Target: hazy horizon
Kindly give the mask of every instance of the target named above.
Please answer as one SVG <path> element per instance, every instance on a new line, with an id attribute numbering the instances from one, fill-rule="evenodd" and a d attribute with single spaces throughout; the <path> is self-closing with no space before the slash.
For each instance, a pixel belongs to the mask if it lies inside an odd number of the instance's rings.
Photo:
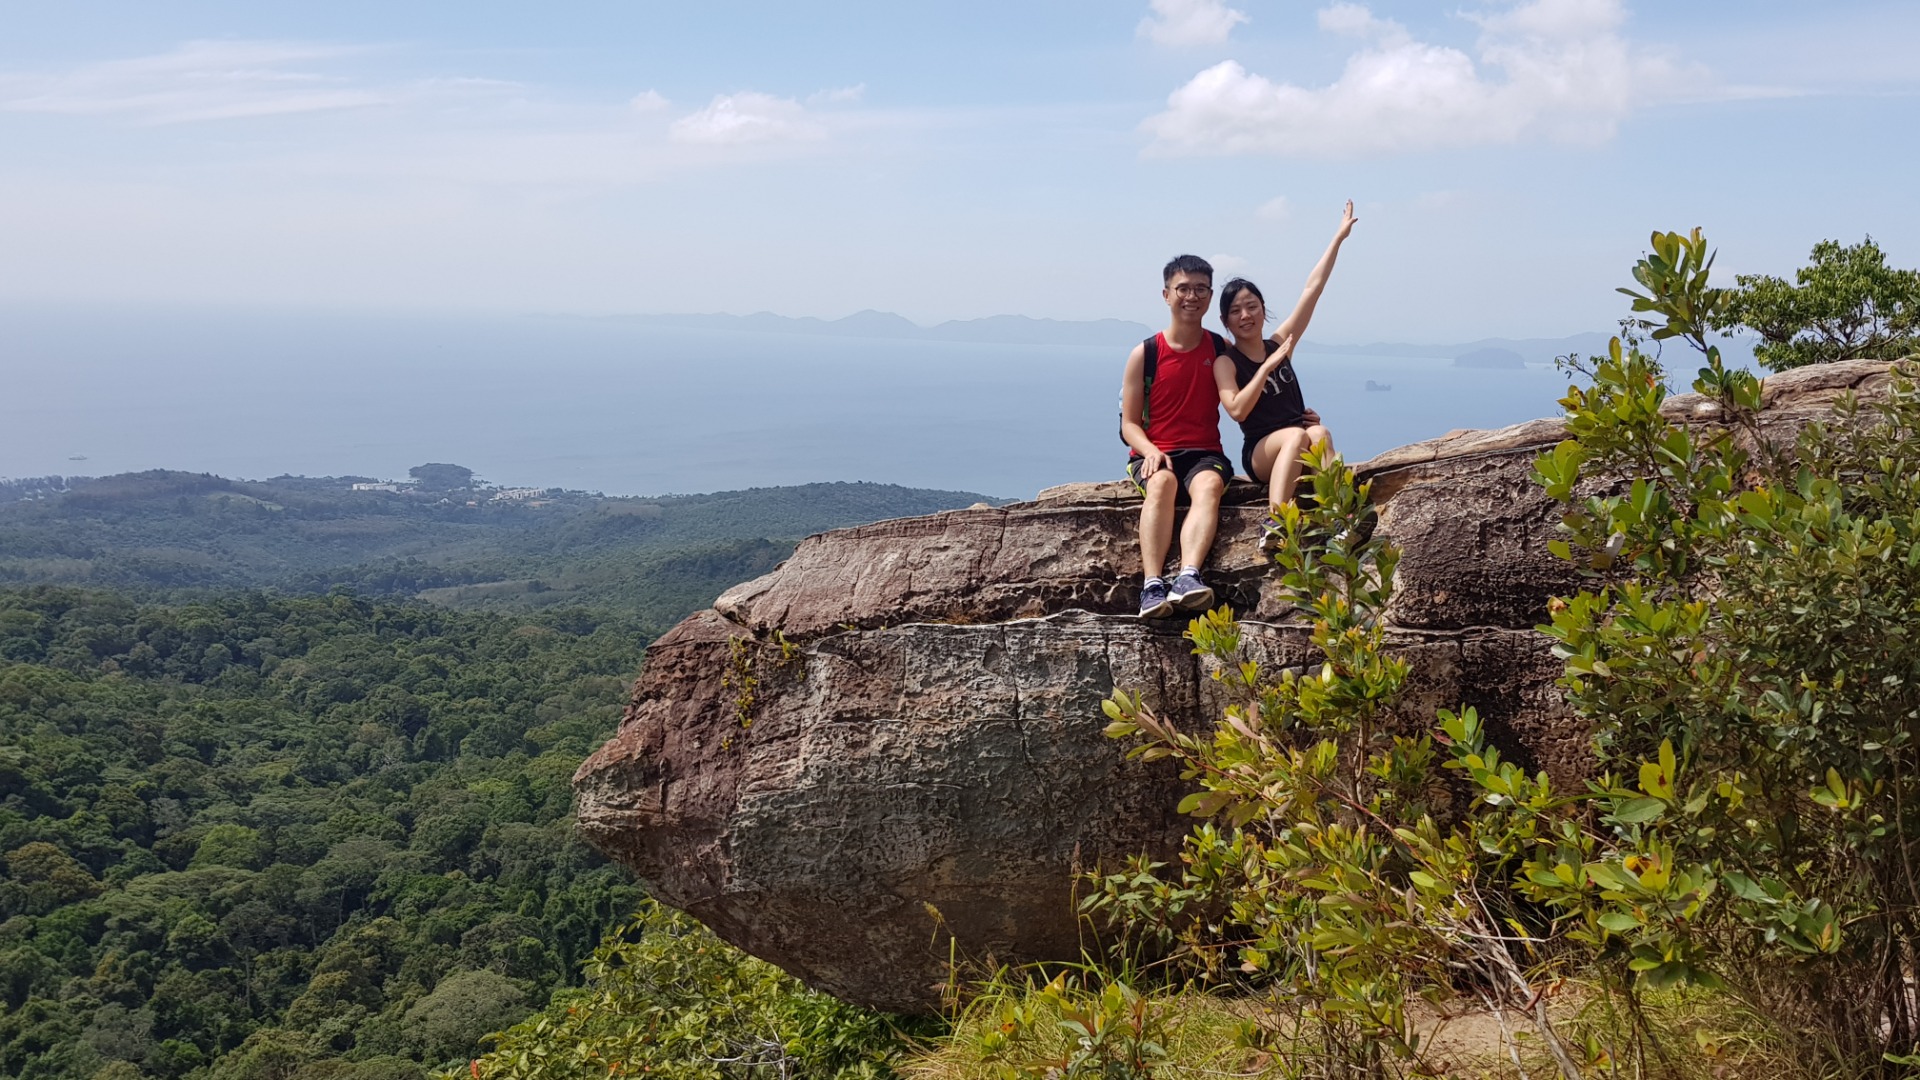
<path id="1" fill-rule="evenodd" d="M 1119 373 L 1129 340 L 1107 346 L 990 344 L 660 328 L 618 321 L 406 316 L 364 317 L 120 312 L 112 319 L 0 311 L 7 349 L 20 359 L 0 400 L 0 477 L 107 474 L 164 467 L 254 480 L 282 474 L 398 477 L 427 460 L 460 463 L 501 486 L 553 486 L 641 496 L 858 479 L 1023 499 L 1054 483 L 1119 478 L 1125 452 L 1114 432 Z M 1354 459 L 1460 427 L 1497 426 L 1551 414 L 1566 381 L 1549 368 L 1472 372 L 1435 357 L 1325 356 L 1306 343 L 1296 357 L 1308 401 L 1327 416 L 1341 449 Z M 1239 433 L 1224 422 L 1224 444 L 1237 455 Z M 1395 384 L 1392 393 L 1366 392 L 1367 380 Z"/>
<path id="2" fill-rule="evenodd" d="M 994 312 L 928 321 L 869 305 L 829 314 L 797 314 L 765 308 L 732 310 L 619 310 L 571 312 L 527 308 L 490 311 L 450 308 L 216 303 L 20 303 L 0 299 L 0 334 L 9 318 L 46 316 L 109 321 L 162 318 L 263 320 L 271 319 L 449 323 L 527 320 L 583 321 L 699 317 L 746 319 L 762 315 L 792 321 L 831 324 L 868 313 L 904 318 L 920 329 L 934 329 L 943 325 L 1013 318 L 1075 326 L 1093 326 L 1103 323 L 1125 323 L 1151 332 L 1163 328 L 1164 318 L 1154 323 L 1118 315 L 1069 318 L 1010 311 Z M 1571 341 L 1592 335 L 1609 336 L 1617 333 L 1617 320 L 1602 326 L 1569 329 L 1562 333 L 1525 334 L 1495 330 L 1467 335 L 1416 332 L 1394 338 L 1363 334 L 1347 340 L 1311 330 L 1305 342 L 1339 349 L 1399 343 L 1425 347 L 1464 346 L 1486 341 Z M 0 363 L 22 359 L 0 339 Z M 1203 322 L 1208 329 L 1226 333 L 1213 312 Z"/>

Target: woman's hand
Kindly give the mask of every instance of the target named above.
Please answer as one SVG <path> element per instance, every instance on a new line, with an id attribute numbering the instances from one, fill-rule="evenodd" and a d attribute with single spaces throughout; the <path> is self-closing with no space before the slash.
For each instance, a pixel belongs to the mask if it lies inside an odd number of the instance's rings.
<path id="1" fill-rule="evenodd" d="M 1289 335 L 1284 338 L 1275 338 L 1278 346 L 1266 359 L 1260 369 L 1262 378 L 1271 373 L 1280 363 L 1284 362 L 1290 357 L 1294 343 L 1293 335 Z"/>
<path id="2" fill-rule="evenodd" d="M 1342 219 L 1336 233 L 1336 238 L 1341 241 L 1348 237 L 1357 221 L 1352 200 L 1348 200 L 1345 205 Z"/>

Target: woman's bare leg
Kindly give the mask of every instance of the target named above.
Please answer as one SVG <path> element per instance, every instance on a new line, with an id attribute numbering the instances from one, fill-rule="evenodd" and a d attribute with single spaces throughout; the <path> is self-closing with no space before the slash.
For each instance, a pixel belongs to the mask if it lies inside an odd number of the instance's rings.
<path id="1" fill-rule="evenodd" d="M 1324 447 L 1322 453 L 1332 453 L 1333 447 L 1330 432 L 1323 424 L 1311 424 L 1306 429 L 1308 445 L 1312 447 Z"/>
<path id="2" fill-rule="evenodd" d="M 1252 458 L 1256 480 L 1263 473 L 1267 474 L 1270 504 L 1279 505 L 1293 501 L 1295 489 L 1303 469 L 1301 454 L 1310 445 L 1309 430 L 1289 427 L 1270 433 L 1256 445 Z"/>

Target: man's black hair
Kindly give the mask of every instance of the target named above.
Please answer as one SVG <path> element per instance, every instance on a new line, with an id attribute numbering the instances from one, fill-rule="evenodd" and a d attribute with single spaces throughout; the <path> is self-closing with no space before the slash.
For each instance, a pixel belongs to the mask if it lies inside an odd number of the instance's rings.
<path id="1" fill-rule="evenodd" d="M 1178 255 L 1167 263 L 1163 271 L 1163 285 L 1170 283 L 1173 276 L 1178 273 L 1205 274 L 1210 282 L 1213 276 L 1213 267 L 1205 260 L 1197 255 Z"/>

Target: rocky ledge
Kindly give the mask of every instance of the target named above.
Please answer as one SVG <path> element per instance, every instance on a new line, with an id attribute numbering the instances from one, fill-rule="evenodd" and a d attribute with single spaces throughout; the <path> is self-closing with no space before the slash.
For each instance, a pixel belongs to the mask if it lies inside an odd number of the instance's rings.
<path id="1" fill-rule="evenodd" d="M 974 962 L 1078 958 L 1083 940 L 1073 910 L 1075 872 L 1143 851 L 1170 854 L 1190 823 L 1173 812 L 1184 786 L 1170 769 L 1125 761 L 1123 745 L 1104 738 L 1100 704 L 1116 687 L 1142 691 L 1163 715 L 1192 728 L 1212 723 L 1223 703 L 1174 621 L 1137 620 L 1136 502 L 1129 484 L 1052 487 L 1030 502 L 889 521 L 810 537 L 774 572 L 733 589 L 653 643 L 620 730 L 575 775 L 580 829 L 594 845 L 633 870 L 659 899 L 691 912 L 727 940 L 844 999 L 901 1012 L 932 1008 L 949 974 L 949 947 Z M 1577 579 L 1546 551 L 1558 513 L 1529 477 L 1533 458 L 1564 436 L 1559 420 L 1539 420 L 1495 431 L 1462 431 L 1388 452 L 1358 467 L 1372 483 L 1381 532 L 1403 549 L 1390 640 L 1412 666 L 1409 718 L 1465 703 L 1476 707 L 1509 754 L 1567 780 L 1582 773 L 1587 743 L 1554 688 L 1560 668 L 1535 630 L 1550 596 L 1577 588 Z M 1233 484 L 1207 578 L 1247 623 L 1247 647 L 1273 664 L 1306 663 L 1308 629 L 1279 607 L 1270 563 L 1258 551 L 1263 492 Z M 1841 392 L 1884 387 L 1886 364 L 1858 362 L 1806 369 L 1769 378 L 1763 424 L 1783 433 L 1827 412 Z M 1666 406 L 1677 420 L 1712 422 L 1699 399 L 1683 394 Z"/>

